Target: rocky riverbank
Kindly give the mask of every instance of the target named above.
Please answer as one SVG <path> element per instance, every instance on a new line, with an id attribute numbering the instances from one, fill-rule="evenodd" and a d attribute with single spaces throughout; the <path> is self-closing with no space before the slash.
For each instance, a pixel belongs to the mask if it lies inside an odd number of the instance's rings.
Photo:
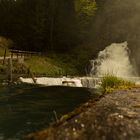
<path id="1" fill-rule="evenodd" d="M 99 100 L 94 103 L 81 113 L 80 114 L 73 117 L 69 120 L 61 124 L 56 126 L 52 126 L 47 129 L 30 135 L 30 139 L 37 140 L 94 140 L 139 140 L 140 138 L 140 91 L 139 87 L 131 90 L 116 90 L 112 93 L 106 95 Z"/>

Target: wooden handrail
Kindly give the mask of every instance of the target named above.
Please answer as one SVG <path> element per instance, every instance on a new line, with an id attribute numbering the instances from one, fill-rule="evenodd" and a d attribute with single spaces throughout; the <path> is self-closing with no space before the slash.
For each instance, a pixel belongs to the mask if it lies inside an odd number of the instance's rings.
<path id="1" fill-rule="evenodd" d="M 42 52 L 36 52 L 28 51 L 16 50 L 10 49 L 9 51 L 12 53 L 17 53 L 30 54 L 40 54 Z"/>

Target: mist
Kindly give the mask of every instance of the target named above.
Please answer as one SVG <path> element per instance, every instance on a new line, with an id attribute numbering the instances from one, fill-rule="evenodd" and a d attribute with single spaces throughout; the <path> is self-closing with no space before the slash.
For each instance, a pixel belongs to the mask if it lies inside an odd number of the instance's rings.
<path id="1" fill-rule="evenodd" d="M 93 76 L 98 76 L 96 77 L 107 75 L 105 74 L 109 74 L 121 77 L 136 77 L 137 75 L 136 71 L 135 70 L 130 61 L 129 56 L 129 50 L 127 46 L 127 42 L 122 42 L 124 43 L 113 43 L 109 46 L 107 46 L 104 50 L 99 52 L 98 54 L 98 58 L 94 60 L 91 60 L 92 66 L 91 72 L 90 75 Z"/>
<path id="2" fill-rule="evenodd" d="M 138 72 L 140 74 L 140 60 L 139 56 L 140 50 L 140 1 L 138 0 L 118 0 L 112 1 L 114 0 L 108 0 L 104 1 L 102 0 L 98 2 L 98 0 L 97 1 L 98 9 L 95 20 L 94 26 L 94 30 L 92 31 L 92 35 L 94 42 L 95 46 L 100 48 L 102 50 L 107 46 L 112 43 L 118 43 L 126 41 L 128 42 L 128 46 L 131 51 L 131 62 L 135 65 Z"/>

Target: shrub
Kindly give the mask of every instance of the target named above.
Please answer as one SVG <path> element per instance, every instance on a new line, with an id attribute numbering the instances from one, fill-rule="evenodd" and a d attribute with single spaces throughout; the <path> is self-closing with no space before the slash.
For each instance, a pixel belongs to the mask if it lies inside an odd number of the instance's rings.
<path id="1" fill-rule="evenodd" d="M 104 76 L 101 81 L 101 89 L 103 93 L 108 93 L 112 92 L 113 89 L 127 89 L 132 87 L 136 84 L 135 83 L 125 80 L 116 76 L 107 74 L 107 75 Z"/>

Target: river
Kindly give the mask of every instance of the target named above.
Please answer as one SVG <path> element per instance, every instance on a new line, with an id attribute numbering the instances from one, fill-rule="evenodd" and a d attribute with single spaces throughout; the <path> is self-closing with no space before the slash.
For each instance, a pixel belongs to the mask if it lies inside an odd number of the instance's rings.
<path id="1" fill-rule="evenodd" d="M 39 130 L 48 127 L 49 124 L 55 121 L 55 115 L 56 113 L 58 118 L 59 118 L 63 115 L 73 110 L 81 104 L 87 101 L 92 98 L 93 98 L 94 94 L 89 91 L 89 89 L 85 88 L 59 87 L 57 86 L 47 87 L 24 84 L 20 84 L 16 85 L 10 85 L 12 86 L 4 85 L 6 86 L 1 85 L 0 88 L 0 140 L 18 140 L 28 134 Z"/>

